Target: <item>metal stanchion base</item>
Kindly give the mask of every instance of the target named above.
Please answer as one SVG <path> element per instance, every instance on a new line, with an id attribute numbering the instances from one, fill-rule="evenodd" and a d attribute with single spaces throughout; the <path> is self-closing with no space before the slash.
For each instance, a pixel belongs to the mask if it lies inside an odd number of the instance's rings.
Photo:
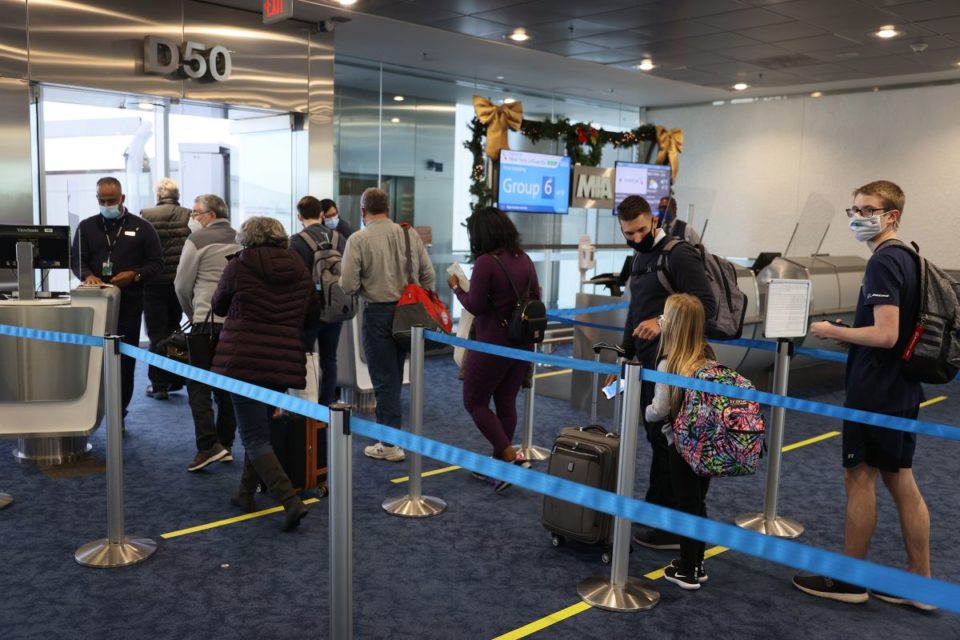
<path id="1" fill-rule="evenodd" d="M 652 609 L 660 601 L 660 594 L 650 586 L 636 578 L 628 577 L 625 586 L 616 586 L 611 583 L 609 577 L 603 576 L 593 576 L 582 581 L 578 586 L 577 590 L 582 600 L 595 607 L 610 611 L 621 612 L 644 611 Z"/>
<path id="2" fill-rule="evenodd" d="M 105 538 L 93 541 L 82 546 L 75 553 L 75 558 L 78 563 L 84 566 L 96 568 L 112 568 L 132 565 L 148 559 L 157 549 L 157 543 L 152 539 L 124 537 L 121 543 L 110 543 L 109 539 Z"/>
<path id="3" fill-rule="evenodd" d="M 8 494 L 4 493 L 0 493 L 0 510 L 8 506 L 13 502 L 13 498 Z"/>
<path id="4" fill-rule="evenodd" d="M 405 496 L 398 498 L 393 498 L 385 500 L 382 504 L 383 510 L 392 515 L 411 518 L 418 518 L 435 516 L 443 512 L 447 506 L 445 502 L 439 498 L 428 496 L 423 496 L 419 498 L 412 498 L 409 496 Z"/>
<path id="5" fill-rule="evenodd" d="M 770 521 L 761 513 L 755 513 L 753 514 L 744 514 L 736 517 L 735 522 L 739 527 L 767 535 L 784 538 L 797 538 L 803 533 L 804 529 L 803 525 L 793 519 L 781 516 L 777 516 Z"/>
<path id="6" fill-rule="evenodd" d="M 517 453 L 523 456 L 526 460 L 533 461 L 541 461 L 550 459 L 551 454 L 551 450 L 536 446 L 531 447 L 523 447 L 518 449 Z"/>

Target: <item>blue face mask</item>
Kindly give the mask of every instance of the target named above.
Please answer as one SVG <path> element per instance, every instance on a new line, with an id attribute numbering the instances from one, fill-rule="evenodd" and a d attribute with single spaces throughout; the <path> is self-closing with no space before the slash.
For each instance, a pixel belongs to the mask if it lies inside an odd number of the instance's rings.
<path id="1" fill-rule="evenodd" d="M 883 227 L 881 219 L 882 215 L 878 215 L 868 218 L 854 217 L 848 222 L 849 227 L 853 232 L 857 240 L 861 242 L 865 242 L 870 240 L 877 236 L 883 231 Z"/>
<path id="2" fill-rule="evenodd" d="M 114 205 L 108 207 L 100 206 L 100 214 L 106 219 L 117 219 L 121 217 L 120 204 Z"/>
<path id="3" fill-rule="evenodd" d="M 323 223 L 326 227 L 330 229 L 334 229 L 338 226 L 339 220 L 339 216 L 332 216 L 334 217 L 324 218 Z"/>

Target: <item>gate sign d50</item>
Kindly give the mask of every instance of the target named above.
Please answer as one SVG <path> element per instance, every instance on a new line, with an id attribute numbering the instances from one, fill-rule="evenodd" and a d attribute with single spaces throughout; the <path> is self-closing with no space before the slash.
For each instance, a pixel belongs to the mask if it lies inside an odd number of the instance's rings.
<path id="1" fill-rule="evenodd" d="M 208 49 L 204 44 L 188 41 L 178 45 L 170 39 L 156 36 L 149 36 L 144 39 L 144 72 L 165 75 L 179 71 L 189 78 L 197 80 L 206 78 L 221 82 L 229 79 L 232 69 L 231 53 L 223 46 L 217 45 Z"/>

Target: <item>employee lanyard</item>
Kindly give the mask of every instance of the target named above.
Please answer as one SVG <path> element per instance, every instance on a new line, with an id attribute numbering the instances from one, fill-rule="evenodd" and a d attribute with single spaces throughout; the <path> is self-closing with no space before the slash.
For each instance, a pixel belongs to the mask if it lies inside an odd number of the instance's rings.
<path id="1" fill-rule="evenodd" d="M 119 225 L 116 234 L 111 238 L 109 231 L 107 229 L 107 224 L 104 220 L 104 226 L 105 236 L 108 248 L 108 255 L 107 257 L 108 261 L 112 262 L 112 252 L 114 247 L 118 241 L 120 236 L 124 230 L 124 221 L 125 215 L 118 219 Z"/>

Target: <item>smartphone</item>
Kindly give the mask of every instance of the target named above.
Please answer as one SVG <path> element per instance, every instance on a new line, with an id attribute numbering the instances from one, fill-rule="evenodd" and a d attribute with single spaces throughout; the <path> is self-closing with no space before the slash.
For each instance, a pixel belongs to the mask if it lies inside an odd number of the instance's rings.
<path id="1" fill-rule="evenodd" d="M 838 327 L 843 327 L 848 328 L 851 326 L 842 321 L 827 321 L 831 324 Z"/>

